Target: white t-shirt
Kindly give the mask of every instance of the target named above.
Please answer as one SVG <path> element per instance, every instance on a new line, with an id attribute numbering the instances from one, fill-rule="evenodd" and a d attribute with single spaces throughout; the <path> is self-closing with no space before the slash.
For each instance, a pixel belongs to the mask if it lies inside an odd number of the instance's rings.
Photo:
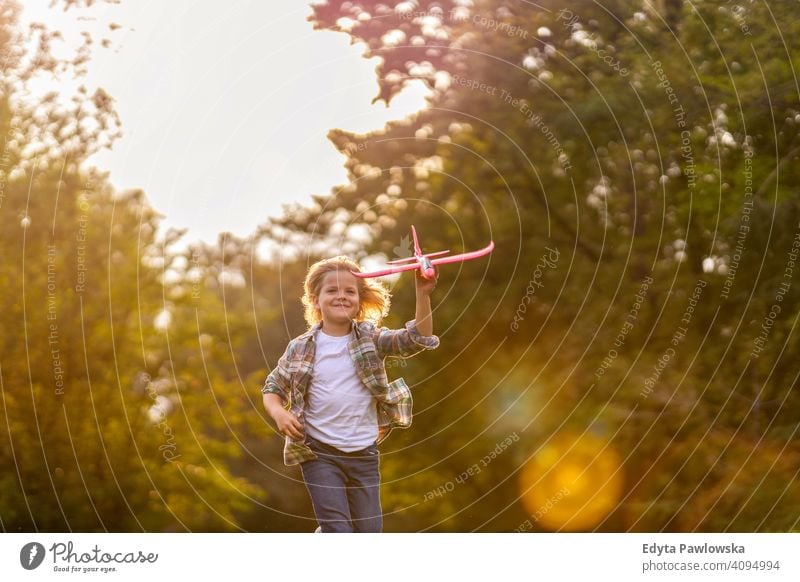
<path id="1" fill-rule="evenodd" d="M 329 336 L 319 329 L 315 338 L 316 346 L 312 377 L 306 396 L 305 429 L 309 436 L 346 452 L 357 451 L 375 443 L 378 436 L 377 401 L 359 378 L 347 346 L 352 336 Z"/>

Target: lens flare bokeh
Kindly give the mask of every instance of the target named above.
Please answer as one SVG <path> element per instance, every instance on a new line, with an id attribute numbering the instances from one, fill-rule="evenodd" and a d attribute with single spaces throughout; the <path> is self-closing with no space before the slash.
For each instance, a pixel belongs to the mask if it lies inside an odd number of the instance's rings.
<path id="1" fill-rule="evenodd" d="M 554 437 L 525 464 L 520 475 L 520 488 L 523 506 L 541 528 L 553 531 L 584 531 L 593 529 L 612 511 L 620 500 L 624 481 L 620 458 L 612 444 L 596 436 L 565 433 Z"/>

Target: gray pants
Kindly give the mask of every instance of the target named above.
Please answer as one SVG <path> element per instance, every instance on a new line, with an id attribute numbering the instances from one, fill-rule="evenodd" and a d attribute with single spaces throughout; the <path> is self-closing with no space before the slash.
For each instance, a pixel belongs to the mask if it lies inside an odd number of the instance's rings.
<path id="1" fill-rule="evenodd" d="M 373 444 L 361 450 L 350 453 L 343 452 L 331 446 L 306 436 L 306 443 L 319 458 L 301 463 L 301 471 L 314 508 L 315 515 L 323 533 L 332 532 L 382 532 L 382 515 L 380 501 L 380 491 L 379 454 L 377 445 Z"/>

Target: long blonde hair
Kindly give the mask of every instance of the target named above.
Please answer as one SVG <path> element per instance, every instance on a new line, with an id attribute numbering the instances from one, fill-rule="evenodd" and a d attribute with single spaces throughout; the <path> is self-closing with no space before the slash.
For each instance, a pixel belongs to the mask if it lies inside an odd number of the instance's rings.
<path id="1" fill-rule="evenodd" d="M 302 299 L 304 307 L 304 317 L 310 328 L 322 320 L 321 311 L 314 305 L 314 301 L 319 295 L 323 279 L 327 273 L 337 271 L 352 272 L 350 271 L 360 272 L 361 270 L 357 263 L 342 255 L 322 260 L 315 263 L 309 268 L 304 283 L 304 293 Z M 357 278 L 357 287 L 359 295 L 359 310 L 356 317 L 357 321 L 370 321 L 379 326 L 381 321 L 388 313 L 390 305 L 390 292 L 380 283 L 372 279 Z"/>

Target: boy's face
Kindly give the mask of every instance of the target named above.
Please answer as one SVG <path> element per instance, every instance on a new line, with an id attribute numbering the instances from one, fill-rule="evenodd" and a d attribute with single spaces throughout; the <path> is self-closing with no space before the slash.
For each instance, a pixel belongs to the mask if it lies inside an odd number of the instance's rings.
<path id="1" fill-rule="evenodd" d="M 321 311 L 323 323 L 336 324 L 346 323 L 355 319 L 359 311 L 360 305 L 357 279 L 352 273 L 340 270 L 326 273 L 322 280 L 318 295 L 315 301 L 315 306 Z"/>

